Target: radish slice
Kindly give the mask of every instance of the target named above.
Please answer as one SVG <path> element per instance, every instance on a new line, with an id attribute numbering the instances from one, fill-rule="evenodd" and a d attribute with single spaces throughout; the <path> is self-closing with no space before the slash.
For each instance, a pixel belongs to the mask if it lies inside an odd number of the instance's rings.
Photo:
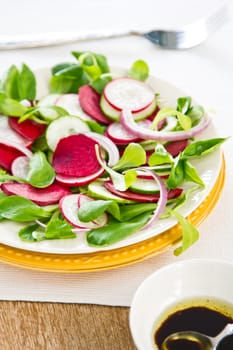
<path id="1" fill-rule="evenodd" d="M 116 146 L 110 139 L 103 135 L 93 132 L 89 132 L 85 133 L 85 135 L 93 139 L 98 142 L 98 143 L 108 154 L 108 165 L 111 166 L 115 165 L 118 161 L 120 157 L 119 154 L 118 148 Z"/>
<path id="2" fill-rule="evenodd" d="M 142 229 L 147 229 L 155 224 L 155 222 L 159 219 L 165 208 L 167 202 L 168 196 L 167 190 L 163 181 L 159 176 L 152 171 L 148 169 L 142 167 L 138 169 L 141 170 L 150 175 L 154 178 L 156 184 L 158 185 L 159 189 L 159 198 L 157 207 L 154 212 L 152 217 L 151 218 Z"/>
<path id="3" fill-rule="evenodd" d="M 18 123 L 18 118 L 14 117 L 9 117 L 8 121 L 11 128 L 17 132 L 17 133 L 33 142 L 34 140 L 43 134 L 46 128 L 46 125 L 38 123 L 32 120 L 26 120 L 21 123 Z"/>
<path id="4" fill-rule="evenodd" d="M 30 200 L 39 205 L 44 206 L 46 205 L 58 203 L 60 199 L 69 194 L 70 194 L 70 190 L 60 185 L 55 183 L 51 185 L 46 188 L 41 189 L 35 188 L 28 184 L 17 183 L 11 182 L 5 183 L 1 184 L 1 188 L 3 192 L 9 195 L 16 195 L 24 197 Z"/>
<path id="5" fill-rule="evenodd" d="M 201 120 L 198 125 L 195 126 L 189 130 L 181 131 L 166 132 L 160 131 L 156 131 L 138 126 L 134 119 L 132 114 L 129 109 L 122 110 L 120 120 L 123 127 L 129 132 L 136 136 L 146 140 L 167 141 L 175 141 L 187 139 L 192 137 L 200 133 L 208 127 L 210 120 L 206 115 Z"/>
<path id="6" fill-rule="evenodd" d="M 113 124 L 109 125 L 106 131 L 106 132 L 110 139 L 116 143 L 121 145 L 123 144 L 127 144 L 130 142 L 135 142 L 140 141 L 140 138 L 136 137 L 127 131 L 126 130 L 120 123 L 111 123 Z M 148 120 L 142 120 L 144 121 L 139 121 L 138 124 L 140 126 L 148 128 L 151 124 L 152 123 Z"/>
<path id="7" fill-rule="evenodd" d="M 131 78 L 119 78 L 111 81 L 105 86 L 104 91 L 104 96 L 107 102 L 114 108 L 120 111 L 125 108 L 129 108 L 133 112 L 139 112 L 143 110 L 153 103 L 152 102 L 155 100 L 155 94 L 151 87 L 145 83 L 141 81 Z"/>
<path id="8" fill-rule="evenodd" d="M 95 120 L 101 123 L 106 124 L 110 124 L 111 122 L 103 113 L 100 108 L 100 96 L 92 87 L 88 85 L 85 85 L 79 88 L 79 101 L 80 105 L 84 112 L 88 114 L 90 116 Z"/>
<path id="9" fill-rule="evenodd" d="M 29 169 L 29 158 L 25 156 L 19 156 L 21 157 L 17 157 L 12 163 L 11 168 L 12 175 L 23 179 L 27 179 L 27 177 Z"/>
<path id="10" fill-rule="evenodd" d="M 99 177 L 104 173 L 104 169 L 102 168 L 100 168 L 97 172 L 89 176 L 83 177 L 74 177 L 66 176 L 59 174 L 56 175 L 56 180 L 60 183 L 67 186 L 82 186 L 90 183 Z"/>
<path id="11" fill-rule="evenodd" d="M 0 138 L 1 140 L 5 140 L 11 142 L 11 141 L 20 145 L 24 147 L 27 147 L 31 145 L 31 141 L 23 137 L 13 130 L 9 125 L 8 121 L 8 117 L 4 116 L 0 116 Z"/>
<path id="12" fill-rule="evenodd" d="M 107 222 L 108 218 L 106 214 L 105 213 L 103 214 L 98 218 L 94 221 L 88 222 L 83 222 L 78 219 L 78 211 L 83 202 L 92 201 L 94 200 L 85 195 L 81 194 L 70 194 L 61 199 L 60 203 L 59 204 L 60 209 L 65 219 L 72 225 L 79 228 L 84 229 L 92 229 L 104 226 Z"/>
<path id="13" fill-rule="evenodd" d="M 86 123 L 81 119 L 77 117 L 73 116 L 65 116 L 58 118 L 51 122 L 46 131 L 46 138 L 49 148 L 54 151 L 56 148 L 59 141 L 63 138 L 68 136 L 72 134 L 76 134 L 88 132 L 90 131 L 90 129 Z"/>
<path id="14" fill-rule="evenodd" d="M 71 135 L 67 137 L 60 140 L 55 150 L 52 163 L 55 170 L 58 174 L 67 176 L 78 177 L 84 177 L 92 175 L 96 173 L 101 168 L 96 157 L 95 146 L 97 142 L 83 134 L 77 134 L 75 135 Z"/>
<path id="15" fill-rule="evenodd" d="M 41 98 L 39 102 L 38 101 L 38 106 L 42 106 L 45 107 L 53 105 L 55 105 L 55 104 L 57 100 L 61 95 L 59 94 L 51 94 L 47 95 Z"/>
<path id="16" fill-rule="evenodd" d="M 55 105 L 59 106 L 63 108 L 71 115 L 80 117 L 83 120 L 92 120 L 92 118 L 83 111 L 80 105 L 79 100 L 78 94 L 65 94 L 60 96 L 59 96 L 55 103 Z"/>
<path id="17" fill-rule="evenodd" d="M 135 193 L 131 191 L 127 190 L 128 191 L 120 191 L 116 190 L 112 182 L 111 181 L 107 181 L 103 183 L 107 190 L 108 190 L 112 193 L 122 198 L 141 202 L 158 202 L 160 197 L 160 194 L 147 194 Z M 168 191 L 168 199 L 176 198 L 177 197 L 181 195 L 182 191 L 182 189 L 178 188 L 177 189 L 171 190 Z"/>

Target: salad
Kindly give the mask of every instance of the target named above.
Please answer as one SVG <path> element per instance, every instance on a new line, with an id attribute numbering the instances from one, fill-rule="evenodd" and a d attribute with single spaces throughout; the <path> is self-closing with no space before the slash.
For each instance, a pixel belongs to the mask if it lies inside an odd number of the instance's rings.
<path id="1" fill-rule="evenodd" d="M 12 65 L 0 81 L 0 220 L 9 220 L 23 224 L 18 233 L 21 240 L 35 243 L 43 240 L 76 238 L 79 233 L 85 232 L 87 244 L 96 247 L 110 246 L 141 230 L 153 229 L 160 220 L 169 217 L 175 217 L 182 226 L 182 244 L 173 252 L 178 255 L 188 248 L 198 239 L 198 230 L 180 214 L 179 209 L 187 200 L 191 192 L 203 190 L 205 185 L 193 163 L 193 159 L 199 159 L 216 150 L 226 139 L 216 138 L 204 140 L 195 140 L 195 136 L 200 134 L 209 126 L 210 120 L 202 106 L 194 105 L 190 96 L 182 96 L 178 98 L 175 106 L 169 105 L 169 101 L 163 101 L 158 91 L 154 91 L 147 81 L 150 69 L 144 60 L 136 60 L 124 76 L 116 76 L 110 71 L 107 59 L 103 55 L 87 52 L 71 52 L 77 61 L 58 64 L 52 67 L 49 83 L 50 93 L 37 100 L 37 83 L 35 75 L 27 65 L 23 64 L 20 69 Z M 185 186 L 187 182 L 193 184 L 187 191 Z"/>

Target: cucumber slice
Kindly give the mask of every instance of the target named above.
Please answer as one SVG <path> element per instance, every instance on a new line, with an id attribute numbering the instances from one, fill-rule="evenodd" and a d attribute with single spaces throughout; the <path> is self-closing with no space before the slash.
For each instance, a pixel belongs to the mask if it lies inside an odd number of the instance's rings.
<path id="1" fill-rule="evenodd" d="M 50 123 L 46 131 L 46 137 L 47 143 L 49 147 L 52 151 L 54 151 L 60 139 L 61 139 L 70 135 L 80 133 L 85 133 L 90 131 L 90 129 L 86 123 L 81 119 L 77 117 L 73 116 L 64 116 L 57 119 L 56 119 Z"/>
<path id="2" fill-rule="evenodd" d="M 130 78 L 119 78 L 111 81 L 105 86 L 104 92 L 104 96 L 107 101 L 111 106 L 117 110 L 121 110 L 125 108 L 129 108 L 133 112 L 139 112 L 143 110 L 149 106 L 155 99 L 155 95 L 153 89 L 147 84 L 143 82 L 136 79 Z"/>
<path id="3" fill-rule="evenodd" d="M 113 194 L 109 191 L 103 186 L 103 182 L 98 180 L 93 182 L 88 185 L 88 193 L 86 193 L 92 197 L 102 199 L 110 200 L 114 200 L 119 203 L 125 203 L 123 204 L 130 203 L 134 203 L 134 201 L 125 199 L 117 196 Z"/>
<path id="4" fill-rule="evenodd" d="M 150 194 L 159 193 L 159 187 L 155 181 L 154 179 L 147 179 L 137 178 L 134 182 L 130 187 L 129 189 L 133 192 L 139 193 Z"/>
<path id="5" fill-rule="evenodd" d="M 106 99 L 104 95 L 101 96 L 100 105 L 101 109 L 104 114 L 110 119 L 114 121 L 119 121 L 120 117 L 120 111 L 111 106 L 107 100 Z M 138 112 L 133 112 L 133 116 L 136 122 L 144 119 L 148 117 L 155 111 L 157 104 L 155 98 L 154 101 L 148 106 L 143 110 Z"/>
<path id="6" fill-rule="evenodd" d="M 41 101 L 38 102 L 38 106 L 50 106 L 55 105 L 57 100 L 61 95 L 59 94 L 50 94 L 46 96 L 45 96 L 39 100 Z"/>
<path id="7" fill-rule="evenodd" d="M 100 101 L 100 107 L 103 113 L 110 119 L 114 121 L 119 121 L 120 115 L 120 111 L 117 110 L 112 107 L 107 101 L 104 96 L 105 95 L 102 95 Z"/>

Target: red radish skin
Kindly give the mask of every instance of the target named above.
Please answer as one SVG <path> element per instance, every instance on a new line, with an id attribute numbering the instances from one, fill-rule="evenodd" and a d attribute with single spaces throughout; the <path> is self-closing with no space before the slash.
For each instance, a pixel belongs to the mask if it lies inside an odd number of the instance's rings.
<path id="1" fill-rule="evenodd" d="M 46 128 L 46 125 L 38 123 L 34 121 L 30 120 L 26 120 L 21 123 L 18 123 L 18 118 L 14 117 L 9 117 L 8 120 L 10 127 L 19 134 L 24 137 L 33 142 L 33 141 L 44 133 Z"/>
<path id="2" fill-rule="evenodd" d="M 57 181 L 65 186 L 81 186 L 86 185 L 98 178 L 104 173 L 104 169 L 101 168 L 100 170 L 93 174 L 89 176 L 83 177 L 78 177 L 80 178 L 75 177 L 65 176 L 58 174 L 56 175 L 56 179 Z"/>
<path id="3" fill-rule="evenodd" d="M 188 143 L 188 139 L 184 140 L 176 141 L 170 143 L 165 146 L 166 150 L 174 157 L 175 157 L 187 147 Z"/>
<path id="4" fill-rule="evenodd" d="M 135 193 L 131 191 L 127 190 L 127 191 L 117 191 L 111 181 L 107 181 L 103 184 L 106 188 L 108 190 L 112 193 L 122 198 L 142 202 L 150 202 L 150 203 L 154 202 L 158 202 L 158 201 L 160 197 L 159 193 L 157 194 L 147 194 Z M 170 199 L 180 196 L 183 190 L 179 188 L 176 189 L 168 190 L 168 194 L 167 198 Z"/>
<path id="5" fill-rule="evenodd" d="M 2 143 L 0 143 L 0 166 L 7 170 L 7 171 L 11 171 L 11 166 L 14 160 L 19 157 L 25 155 L 17 149 L 13 147 L 11 147 Z"/>
<path id="6" fill-rule="evenodd" d="M 100 108 L 100 96 L 92 87 L 88 85 L 85 85 L 79 88 L 79 101 L 80 105 L 84 112 L 88 114 L 90 116 L 95 120 L 101 123 L 106 125 L 111 124 L 111 120 L 108 119 L 103 113 Z"/>
<path id="7" fill-rule="evenodd" d="M 96 156 L 95 147 L 98 143 L 92 139 L 88 137 L 83 134 L 75 134 L 64 138 L 60 140 L 55 150 L 52 163 L 55 170 L 58 174 L 67 176 L 78 177 L 84 177 L 89 176 L 95 173 L 100 170 L 101 166 L 99 164 Z"/>
<path id="8" fill-rule="evenodd" d="M 3 192 L 9 195 L 16 195 L 24 197 L 30 200 L 39 205 L 43 206 L 57 203 L 61 200 L 60 199 L 69 194 L 70 194 L 70 190 L 60 185 L 55 183 L 46 188 L 41 189 L 35 188 L 28 184 L 17 183 L 11 182 L 7 182 L 9 183 L 5 183 L 1 184 L 1 188 Z"/>

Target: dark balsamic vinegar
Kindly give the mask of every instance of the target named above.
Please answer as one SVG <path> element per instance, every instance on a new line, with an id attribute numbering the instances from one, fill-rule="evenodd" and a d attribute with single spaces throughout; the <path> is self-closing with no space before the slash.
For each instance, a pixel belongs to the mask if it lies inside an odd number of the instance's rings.
<path id="1" fill-rule="evenodd" d="M 155 332 L 154 337 L 155 344 L 157 345 L 160 350 L 162 349 L 161 345 L 165 338 L 169 335 L 175 332 L 182 331 L 194 331 L 198 332 L 214 337 L 224 328 L 227 323 L 233 323 L 233 314 L 229 315 L 227 312 L 225 313 L 218 309 L 211 308 L 207 306 L 191 306 L 180 310 L 177 310 L 172 313 L 170 313 L 160 326 Z M 196 342 L 185 340 L 179 340 L 170 342 L 169 347 L 170 350 L 201 350 L 200 345 Z M 233 350 L 233 336 L 229 336 L 222 341 L 219 345 L 217 350 Z"/>

